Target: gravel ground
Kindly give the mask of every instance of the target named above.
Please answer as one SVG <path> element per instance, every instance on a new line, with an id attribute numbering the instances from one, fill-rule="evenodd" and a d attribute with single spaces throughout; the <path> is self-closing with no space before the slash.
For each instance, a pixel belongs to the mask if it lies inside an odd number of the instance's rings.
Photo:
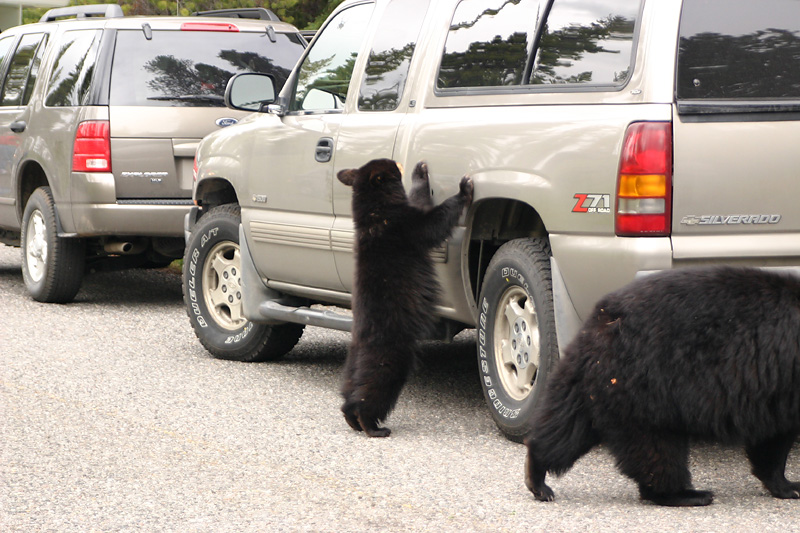
<path id="1" fill-rule="evenodd" d="M 504 440 L 490 420 L 477 380 L 472 333 L 464 333 L 453 344 L 428 344 L 418 370 L 388 422 L 394 433 L 389 439 L 369 439 L 349 429 L 339 413 L 338 382 L 349 336 L 310 327 L 297 347 L 281 361 L 258 365 L 213 360 L 195 339 L 183 309 L 179 275 L 168 271 L 132 271 L 89 275 L 74 304 L 42 305 L 28 298 L 22 282 L 18 249 L 0 245 L 0 348 L 0 532 L 165 531 L 519 531 L 800 531 L 800 502 L 773 500 L 750 474 L 741 449 L 697 446 L 691 455 L 695 486 L 716 491 L 715 505 L 699 509 L 666 509 L 639 502 L 634 484 L 617 473 L 609 456 L 601 448 L 587 455 L 564 477 L 550 480 L 558 501 L 551 504 L 535 502 L 523 485 L 524 447 Z M 800 451 L 789 457 L 789 478 L 800 478 Z"/>

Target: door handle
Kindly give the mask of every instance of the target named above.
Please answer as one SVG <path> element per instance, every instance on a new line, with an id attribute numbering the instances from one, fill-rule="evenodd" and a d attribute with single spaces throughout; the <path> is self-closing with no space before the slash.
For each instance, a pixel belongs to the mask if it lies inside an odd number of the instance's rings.
<path id="1" fill-rule="evenodd" d="M 325 137 L 320 139 L 316 145 L 315 154 L 315 161 L 323 163 L 331 161 L 333 151 L 334 143 L 333 139 Z"/>
<path id="2" fill-rule="evenodd" d="M 21 133 L 26 129 L 27 125 L 25 121 L 21 120 L 13 122 L 9 126 L 9 127 L 13 132 L 17 133 Z"/>

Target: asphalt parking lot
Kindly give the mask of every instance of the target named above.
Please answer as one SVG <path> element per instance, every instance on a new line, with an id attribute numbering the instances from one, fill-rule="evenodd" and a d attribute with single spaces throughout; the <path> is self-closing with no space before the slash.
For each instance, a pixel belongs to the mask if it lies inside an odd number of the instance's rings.
<path id="1" fill-rule="evenodd" d="M 281 361 L 256 365 L 213 360 L 195 339 L 182 306 L 180 276 L 167 270 L 101 273 L 88 276 L 74 304 L 42 305 L 28 298 L 21 280 L 19 250 L 0 244 L 0 297 L 2 301 L 0 340 L 0 531 L 27 532 L 50 531 L 513 531 L 800 531 L 800 501 L 773 500 L 751 475 L 742 450 L 698 445 L 691 455 L 695 486 L 716 491 L 715 504 L 702 509 L 666 509 L 639 502 L 634 484 L 617 473 L 609 456 L 601 449 L 586 456 L 565 476 L 551 481 L 558 501 L 550 504 L 535 502 L 523 485 L 524 447 L 505 440 L 494 427 L 481 395 L 474 358 L 474 335 L 465 332 L 453 344 L 428 344 L 418 370 L 388 422 L 394 433 L 389 439 L 369 439 L 350 430 L 339 413 L 338 381 L 349 335 L 310 327 L 297 347 Z M 800 479 L 800 450 L 795 449 L 789 460 L 788 477 Z"/>

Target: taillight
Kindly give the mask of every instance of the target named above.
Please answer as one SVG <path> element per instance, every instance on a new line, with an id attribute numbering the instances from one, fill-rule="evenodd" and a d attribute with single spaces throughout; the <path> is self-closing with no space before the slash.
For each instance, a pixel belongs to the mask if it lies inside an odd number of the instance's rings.
<path id="1" fill-rule="evenodd" d="M 87 121 L 79 124 L 77 130 L 73 150 L 73 156 L 72 171 L 77 172 L 111 172 L 110 134 L 109 121 Z"/>
<path id="2" fill-rule="evenodd" d="M 631 124 L 627 129 L 622 150 L 617 187 L 615 230 L 617 236 L 670 236 L 671 228 L 672 169 L 672 131 L 670 122 L 641 122 Z"/>
<path id="3" fill-rule="evenodd" d="M 196 155 L 193 161 L 193 168 L 192 172 L 193 180 L 195 183 L 197 181 L 198 169 L 197 160 L 197 159 Z"/>

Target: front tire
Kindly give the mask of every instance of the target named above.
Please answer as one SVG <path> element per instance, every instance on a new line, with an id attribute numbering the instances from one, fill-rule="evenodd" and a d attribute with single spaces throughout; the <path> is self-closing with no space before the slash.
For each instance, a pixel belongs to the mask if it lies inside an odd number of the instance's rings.
<path id="1" fill-rule="evenodd" d="M 304 328 L 302 324 L 287 324 L 276 326 L 253 323 L 242 315 L 241 263 L 239 241 L 240 207 L 235 204 L 226 204 L 211 209 L 195 226 L 187 243 L 183 269 L 183 284 L 184 300 L 193 329 L 201 343 L 215 358 L 247 362 L 256 362 L 278 359 L 291 350 L 299 340 Z"/>
<path id="2" fill-rule="evenodd" d="M 80 239 L 58 237 L 55 204 L 50 187 L 38 187 L 28 199 L 23 215 L 21 233 L 22 269 L 25 286 L 34 300 L 46 303 L 67 303 L 72 301 L 81 287 L 85 268 L 85 243 Z"/>
<path id="3" fill-rule="evenodd" d="M 519 441 L 532 429 L 531 421 L 537 402 L 541 396 L 550 368 L 558 358 L 550 266 L 550 249 L 547 239 L 515 239 L 500 247 L 487 268 L 480 297 L 480 318 L 478 326 L 478 360 L 484 394 L 492 416 L 499 429 L 511 440 Z"/>

